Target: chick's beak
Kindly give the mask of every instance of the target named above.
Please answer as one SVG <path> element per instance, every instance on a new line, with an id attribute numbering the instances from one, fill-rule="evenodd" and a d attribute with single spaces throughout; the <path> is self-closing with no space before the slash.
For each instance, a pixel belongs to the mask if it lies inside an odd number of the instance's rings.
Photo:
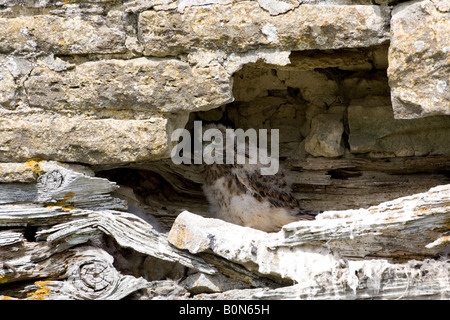
<path id="1" fill-rule="evenodd" d="M 213 143 L 208 143 L 210 144 L 203 144 L 203 155 L 206 155 L 211 153 L 214 149 Z"/>

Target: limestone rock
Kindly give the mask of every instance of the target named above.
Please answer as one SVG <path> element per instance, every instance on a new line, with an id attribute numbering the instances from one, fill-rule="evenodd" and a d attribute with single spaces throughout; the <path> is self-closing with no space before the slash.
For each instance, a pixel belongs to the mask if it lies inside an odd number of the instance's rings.
<path id="1" fill-rule="evenodd" d="M 179 124 L 179 120 L 171 121 L 161 116 L 157 116 L 142 120 L 110 119 L 87 119 L 83 117 L 69 116 L 40 113 L 24 118 L 0 118 L 0 156 L 2 160 L 8 162 L 26 161 L 31 158 L 51 159 L 66 162 L 76 162 L 88 164 L 107 164 L 157 159 L 170 156 L 169 138 L 172 131 Z"/>
<path id="2" fill-rule="evenodd" d="M 148 283 L 147 287 L 142 290 L 136 292 L 130 296 L 131 299 L 144 300 L 175 300 L 180 299 L 184 300 L 189 298 L 190 293 L 183 287 L 179 285 L 179 284 L 172 280 L 162 280 L 158 281 L 153 281 Z"/>
<path id="3" fill-rule="evenodd" d="M 381 46 L 376 49 L 367 51 L 345 50 L 336 51 L 331 54 L 326 51 L 315 51 L 311 52 L 307 51 L 296 51 L 291 54 L 289 58 L 291 63 L 279 69 L 296 71 L 303 70 L 313 70 L 319 68 L 329 68 L 336 67 L 342 70 L 371 70 L 373 67 L 383 69 L 383 47 L 385 50 L 388 46 Z"/>
<path id="4" fill-rule="evenodd" d="M 449 298 L 449 166 L 450 162 L 449 83 L 449 3 L 445 0 L 400 1 L 380 0 L 124 0 L 0 0 L 0 223 L 0 298 L 57 299 L 282 299 Z M 303 208 L 326 210 L 314 220 L 289 224 L 277 233 L 267 233 L 208 218 L 208 205 L 201 188 L 203 181 L 199 165 L 177 165 L 171 161 L 172 133 L 179 128 L 191 129 L 197 119 L 224 123 L 233 128 L 279 129 L 279 156 L 292 192 Z"/>
<path id="5" fill-rule="evenodd" d="M 225 73 L 219 77 L 205 79 L 200 72 L 194 73 L 188 64 L 175 59 L 167 59 L 161 60 L 146 58 L 139 58 L 127 60 L 104 60 L 83 63 L 70 70 L 58 72 L 46 66 L 34 68 L 25 84 L 28 100 L 31 106 L 56 110 L 65 109 L 83 111 L 88 114 L 93 114 L 98 109 L 127 110 L 170 112 L 204 110 L 219 106 L 232 100 L 229 76 Z M 207 69 L 202 73 L 211 71 Z"/>
<path id="6" fill-rule="evenodd" d="M 37 177 L 35 173 L 32 168 L 38 163 L 32 159 L 29 163 L 0 163 L 0 183 L 24 183 L 35 182 Z"/>
<path id="7" fill-rule="evenodd" d="M 276 15 L 284 13 L 297 7 L 300 5 L 301 1 L 297 0 L 278 0 L 274 1 L 268 0 L 258 0 L 259 5 L 264 9 L 268 11 L 271 15 Z"/>
<path id="8" fill-rule="evenodd" d="M 0 106 L 4 106 L 7 107 L 11 105 L 15 105 L 17 96 L 16 95 L 17 86 L 12 75 L 6 67 L 0 64 Z"/>
<path id="9" fill-rule="evenodd" d="M 286 84 L 281 80 L 269 69 L 264 69 L 250 68 L 246 67 L 235 78 L 235 88 L 233 92 L 234 96 L 237 101 L 249 102 L 259 97 L 266 97 L 269 89 L 276 90 L 286 90 Z"/>
<path id="10" fill-rule="evenodd" d="M 379 6 L 354 6 L 316 5 L 304 4 L 281 15 L 273 16 L 268 12 L 261 8 L 257 2 L 239 2 L 231 6 L 218 4 L 205 7 L 186 7 L 183 13 L 168 11 L 145 11 L 139 17 L 139 36 L 144 45 L 144 51 L 146 55 L 158 56 L 177 55 L 200 48 L 207 48 L 213 50 L 221 49 L 230 52 L 244 52 L 256 49 L 269 48 L 278 48 L 286 50 L 332 49 L 371 46 L 384 43 L 389 38 L 386 29 L 387 25 Z"/>
<path id="11" fill-rule="evenodd" d="M 450 134 L 450 119 L 447 117 L 429 117 L 421 119 L 394 119 L 391 106 L 378 106 L 366 107 L 355 105 L 348 107 L 348 120 L 350 132 L 349 141 L 351 153 L 370 153 L 375 156 L 412 156 L 435 155 L 448 155 L 450 148 L 450 140 L 447 138 Z"/>
<path id="12" fill-rule="evenodd" d="M 181 13 L 183 13 L 186 7 L 187 8 L 193 7 L 197 6 L 200 7 L 212 5 L 216 4 L 227 5 L 225 4 L 229 4 L 234 0 L 178 0 L 177 3 L 177 11 Z"/>
<path id="13" fill-rule="evenodd" d="M 338 114 L 321 114 L 312 119 L 311 126 L 311 130 L 308 137 L 305 140 L 305 150 L 313 156 L 336 157 L 343 155 L 345 149 L 343 145 L 342 135 L 344 131 L 344 128 L 342 120 L 342 115 Z"/>
<path id="14" fill-rule="evenodd" d="M 392 12 L 391 27 L 391 45 L 389 51 L 389 65 L 388 72 L 392 95 L 392 101 L 395 117 L 399 119 L 415 118 L 440 114 L 450 115 L 450 26 L 450 11 L 447 1 L 434 1 L 426 0 L 403 3 L 396 7 Z"/>
<path id="15" fill-rule="evenodd" d="M 83 18 L 81 16 L 67 17 L 60 17 L 52 15 L 38 15 L 34 16 L 23 16 L 15 18 L 0 18 L 0 27 L 3 31 L 0 37 L 0 53 L 4 53 L 17 52 L 22 53 L 40 51 L 52 52 L 58 54 L 76 54 L 99 53 L 122 53 L 126 51 L 125 42 L 125 33 L 120 25 L 108 25 L 107 20 L 101 16 L 87 16 Z"/>
<path id="16" fill-rule="evenodd" d="M 229 278 L 221 274 L 211 275 L 200 273 L 196 273 L 189 276 L 183 281 L 182 285 L 193 294 L 205 293 L 222 292 L 235 289 L 245 289 L 251 287 L 247 283 Z"/>
<path id="17" fill-rule="evenodd" d="M 36 157 L 68 162 L 77 162 L 93 164 L 104 164 L 143 161 L 168 157 L 170 153 L 170 138 L 173 130 L 184 127 L 188 119 L 187 112 L 210 109 L 232 101 L 231 84 L 231 77 L 223 68 L 217 67 L 192 69 L 189 64 L 175 59 L 159 59 L 141 58 L 126 60 L 116 59 L 87 62 L 75 65 L 63 61 L 51 55 L 38 60 L 23 82 L 22 94 L 15 92 L 16 84 L 8 69 L 2 68 L 4 80 L 0 85 L 0 97 L 7 108 L 0 111 L 0 151 L 3 161 L 23 161 Z M 29 108 L 20 108 L 16 102 L 17 98 L 25 101 Z M 7 109 L 16 111 L 11 115 Z"/>

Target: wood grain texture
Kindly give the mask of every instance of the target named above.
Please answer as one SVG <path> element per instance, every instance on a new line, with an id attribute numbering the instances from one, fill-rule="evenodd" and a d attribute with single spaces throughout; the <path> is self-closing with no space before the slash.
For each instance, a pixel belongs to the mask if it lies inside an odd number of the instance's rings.
<path id="1" fill-rule="evenodd" d="M 28 299 L 120 299 L 130 295 L 152 297 L 168 290 L 170 297 L 187 299 L 189 290 L 197 299 L 236 298 L 240 299 L 307 298 L 339 299 L 370 298 L 449 298 L 448 260 L 435 258 L 448 246 L 448 226 L 450 222 L 450 185 L 436 186 L 421 192 L 363 208 L 346 210 L 330 210 L 323 213 L 314 221 L 301 221 L 286 225 L 279 233 L 268 233 L 201 216 L 186 211 L 178 215 L 168 235 L 161 226 L 157 211 L 150 219 L 147 205 L 141 204 L 130 188 L 122 188 L 103 177 L 95 177 L 93 172 L 81 166 L 69 166 L 54 162 L 36 161 L 27 165 L 2 165 L 4 176 L 12 176 L 6 171 L 19 167 L 25 170 L 13 180 L 1 182 L 0 227 L 0 297 Z M 395 165 L 374 161 L 324 161 L 317 163 L 302 162 L 303 172 L 290 168 L 300 175 L 321 175 L 334 169 L 329 179 L 332 184 L 336 174 L 345 175 L 362 169 L 362 174 L 354 177 L 361 180 L 368 167 L 382 174 L 394 174 Z M 214 287 L 196 287 L 195 283 L 183 288 L 178 281 L 187 272 L 195 279 L 221 279 L 225 293 Z M 427 170 L 427 161 L 418 160 L 405 164 L 405 171 Z M 191 198 L 194 207 L 203 208 L 199 198 Z M 156 289 L 168 275 L 173 280 L 164 282 L 164 288 Z M 229 290 L 232 283 L 244 289 Z M 143 205 L 137 216 L 134 205 Z M 185 171 L 191 178 L 196 171 Z M 370 184 L 365 191 L 374 190 Z M 163 176 L 171 176 L 169 169 Z M 22 192 L 15 192 L 17 185 Z"/>

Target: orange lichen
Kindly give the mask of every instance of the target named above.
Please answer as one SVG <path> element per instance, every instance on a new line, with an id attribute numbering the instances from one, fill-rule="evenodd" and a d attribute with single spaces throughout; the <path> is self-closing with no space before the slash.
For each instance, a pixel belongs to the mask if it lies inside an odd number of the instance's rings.
<path id="1" fill-rule="evenodd" d="M 46 287 L 47 284 L 51 284 L 53 282 L 49 281 L 36 281 L 35 284 L 39 288 L 34 292 L 28 293 L 27 296 L 33 300 L 45 300 L 45 297 L 50 295 L 50 289 Z"/>
<path id="2" fill-rule="evenodd" d="M 74 207 L 69 205 L 66 205 L 62 207 L 62 210 L 66 212 L 76 209 Z"/>
<path id="3" fill-rule="evenodd" d="M 72 192 L 67 192 L 63 199 L 58 201 L 53 205 L 49 205 L 45 207 L 52 209 L 55 206 L 63 207 L 62 208 L 63 211 L 67 211 L 74 210 L 74 206 L 67 204 L 67 201 L 73 198 L 74 197 L 74 193 Z"/>
<path id="4" fill-rule="evenodd" d="M 414 216 L 418 215 L 419 213 L 422 214 L 430 210 L 430 208 L 428 207 L 425 207 L 421 208 L 413 212 Z"/>
<path id="5" fill-rule="evenodd" d="M 43 174 L 43 172 L 41 168 L 39 163 L 43 161 L 43 160 L 36 158 L 31 158 L 26 161 L 25 164 L 26 165 L 31 168 L 34 177 L 37 178 Z"/>

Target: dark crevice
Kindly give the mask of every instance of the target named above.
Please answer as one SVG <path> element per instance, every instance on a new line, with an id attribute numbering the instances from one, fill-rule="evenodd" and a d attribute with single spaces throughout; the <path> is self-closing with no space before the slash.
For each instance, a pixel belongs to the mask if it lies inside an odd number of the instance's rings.
<path id="1" fill-rule="evenodd" d="M 38 227 L 36 226 L 27 226 L 25 229 L 24 235 L 25 239 L 29 242 L 35 242 L 37 241 L 36 236 L 37 230 L 38 232 Z"/>

